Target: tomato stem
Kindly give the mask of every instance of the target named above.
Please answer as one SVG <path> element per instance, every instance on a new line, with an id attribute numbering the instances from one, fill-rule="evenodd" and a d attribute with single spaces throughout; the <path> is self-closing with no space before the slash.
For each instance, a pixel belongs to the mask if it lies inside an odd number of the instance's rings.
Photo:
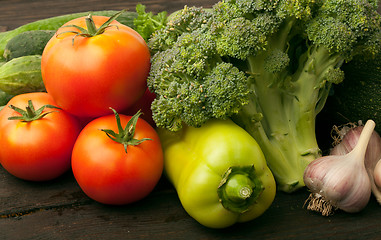
<path id="1" fill-rule="evenodd" d="M 97 32 L 97 29 L 94 22 L 92 17 L 90 13 L 85 19 L 87 30 L 90 36 L 94 36 Z"/>
<path id="2" fill-rule="evenodd" d="M 110 17 L 109 19 L 98 28 L 97 28 L 93 19 L 91 13 L 85 18 L 86 28 L 81 27 L 77 25 L 68 25 L 62 26 L 62 28 L 69 27 L 73 27 L 77 29 L 79 31 L 64 31 L 59 33 L 58 35 L 66 33 L 72 33 L 76 35 L 73 38 L 72 42 L 74 45 L 74 41 L 75 37 L 79 36 L 86 37 L 93 37 L 102 34 L 108 28 L 115 25 L 110 25 L 110 23 L 120 16 L 122 13 L 126 11 L 127 10 L 123 10 L 119 12 Z"/>
<path id="3" fill-rule="evenodd" d="M 43 106 L 36 110 L 35 109 L 33 104 L 31 100 L 28 100 L 28 104 L 25 108 L 25 110 L 22 109 L 13 105 L 9 105 L 9 107 L 20 114 L 22 115 L 18 116 L 13 116 L 8 118 L 8 120 L 20 120 L 24 122 L 28 122 L 36 120 L 38 120 L 44 117 L 48 114 L 54 112 L 54 111 L 43 112 L 45 108 L 50 108 L 61 109 L 57 107 L 49 104 Z"/>
<path id="4" fill-rule="evenodd" d="M 126 154 L 128 146 L 136 146 L 147 140 L 153 140 L 149 138 L 137 139 L 134 138 L 136 127 L 137 122 L 141 114 L 140 110 L 133 116 L 131 118 L 128 122 L 125 128 L 124 129 L 121 123 L 119 114 L 112 108 L 110 108 L 114 113 L 116 120 L 118 129 L 118 133 L 117 133 L 110 129 L 101 129 L 101 131 L 105 132 L 108 137 L 114 141 L 121 143 L 124 147 Z"/>

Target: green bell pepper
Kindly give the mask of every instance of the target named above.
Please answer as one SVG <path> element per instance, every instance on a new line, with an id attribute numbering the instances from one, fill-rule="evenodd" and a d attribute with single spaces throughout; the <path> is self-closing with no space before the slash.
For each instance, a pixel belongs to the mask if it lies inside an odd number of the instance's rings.
<path id="1" fill-rule="evenodd" d="M 274 178 L 266 163 L 265 158 L 258 144 L 248 133 L 230 120 L 211 120 L 201 127 L 197 128 L 186 126 L 179 132 L 172 132 L 162 129 L 158 129 L 164 152 L 164 164 L 165 174 L 174 186 L 184 209 L 188 214 L 201 224 L 210 228 L 223 228 L 228 227 L 238 222 L 246 222 L 256 218 L 265 212 L 273 202 L 276 192 L 276 186 Z"/>

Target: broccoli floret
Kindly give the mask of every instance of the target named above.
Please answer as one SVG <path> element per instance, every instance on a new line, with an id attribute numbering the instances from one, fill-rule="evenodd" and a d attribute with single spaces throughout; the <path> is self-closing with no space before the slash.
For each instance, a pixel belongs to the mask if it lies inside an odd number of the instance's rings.
<path id="1" fill-rule="evenodd" d="M 275 49 L 267 55 L 267 56 L 264 60 L 264 70 L 270 73 L 275 73 L 280 72 L 285 69 L 289 65 L 290 59 L 287 53 L 284 52 L 279 49 Z"/>
<path id="2" fill-rule="evenodd" d="M 199 127 L 211 118 L 225 119 L 230 118 L 252 135 L 259 144 L 276 179 L 280 190 L 291 192 L 304 186 L 303 175 L 305 167 L 313 160 L 321 155 L 315 133 L 315 117 L 323 108 L 332 84 L 338 84 L 345 79 L 340 66 L 357 55 L 375 56 L 381 48 L 381 18 L 377 11 L 377 1 L 349 0 L 222 0 L 209 9 L 194 7 L 186 7 L 170 17 L 166 27 L 155 32 L 148 43 L 153 54 L 151 71 L 148 81 L 148 87 L 158 95 L 152 106 L 154 119 L 158 127 L 176 131 L 180 130 L 184 124 Z"/>
<path id="3" fill-rule="evenodd" d="M 188 33 L 198 29 L 207 22 L 210 16 L 209 12 L 201 8 L 197 7 L 189 7 L 185 6 L 183 9 L 176 12 L 172 14 L 168 17 L 166 27 L 162 28 L 155 32 L 153 34 L 149 40 L 150 49 L 154 53 L 158 51 L 163 51 L 171 47 L 175 44 L 179 36 L 180 36 L 184 33 Z"/>

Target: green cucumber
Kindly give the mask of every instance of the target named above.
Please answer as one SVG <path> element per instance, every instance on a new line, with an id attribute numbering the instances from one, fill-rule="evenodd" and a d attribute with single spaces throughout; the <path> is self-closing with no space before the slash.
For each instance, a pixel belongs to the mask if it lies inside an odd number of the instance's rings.
<path id="1" fill-rule="evenodd" d="M 52 38 L 56 31 L 54 30 L 34 30 L 32 31 L 28 31 L 17 35 L 10 40 L 6 45 L 3 55 L 6 61 L 10 61 L 11 59 L 29 55 L 41 55 L 48 41 Z"/>
<path id="2" fill-rule="evenodd" d="M 29 92 L 38 92 L 45 91 L 45 87 L 43 83 L 41 72 L 41 55 L 32 55 L 28 56 L 24 56 L 13 59 L 0 66 L 0 90 L 10 95 L 16 95 Z"/>
<path id="3" fill-rule="evenodd" d="M 11 39 L 19 34 L 27 31 L 36 30 L 58 30 L 62 25 L 71 20 L 80 17 L 86 16 L 90 14 L 95 15 L 107 16 L 110 17 L 114 15 L 120 11 L 114 10 L 103 10 L 105 11 L 83 12 L 63 15 L 49 18 L 43 19 L 26 24 L 19 27 L 15 29 L 5 32 L 0 33 L 0 61 L 3 57 L 3 56 L 6 45 Z M 130 27 L 134 28 L 133 20 L 139 15 L 135 12 L 125 11 L 116 20 L 121 23 Z"/>
<path id="4" fill-rule="evenodd" d="M 14 96 L 9 94 L 8 94 L 3 91 L 0 90 L 0 106 L 3 106 L 7 104 L 9 100 Z"/>

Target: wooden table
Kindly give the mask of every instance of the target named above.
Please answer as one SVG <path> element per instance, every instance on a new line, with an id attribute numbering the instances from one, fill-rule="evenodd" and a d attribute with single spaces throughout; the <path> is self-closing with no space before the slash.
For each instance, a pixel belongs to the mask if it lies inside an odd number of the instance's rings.
<path id="1" fill-rule="evenodd" d="M 319 214 L 307 211 L 303 206 L 304 202 L 308 195 L 308 191 L 304 189 L 292 194 L 278 193 L 272 206 L 260 217 L 250 222 L 236 225 L 227 229 L 217 230 L 205 228 L 192 219 L 183 209 L 173 188 L 163 176 L 155 190 L 146 198 L 136 203 L 120 207 L 102 205 L 88 198 L 81 190 L 70 172 L 53 181 L 42 183 L 26 182 L 13 177 L 0 167 L 0 239 L 56 239 L 168 239 L 268 239 L 381 239 L 381 208 L 373 197 L 366 208 L 358 214 L 348 214 L 340 211 L 330 217 L 323 217 Z M 26 23 L 40 19 L 63 14 L 84 11 L 110 9 L 120 10 L 125 8 L 133 10 L 139 1 L 147 6 L 147 10 L 156 12 L 165 10 L 171 12 L 181 8 L 185 5 L 210 7 L 217 0 L 167 0 L 116 1 L 86 0 L 15 0 L 9 1 L 1 0 L 0 5 L 0 26 L 4 29 L 12 29 Z"/>

